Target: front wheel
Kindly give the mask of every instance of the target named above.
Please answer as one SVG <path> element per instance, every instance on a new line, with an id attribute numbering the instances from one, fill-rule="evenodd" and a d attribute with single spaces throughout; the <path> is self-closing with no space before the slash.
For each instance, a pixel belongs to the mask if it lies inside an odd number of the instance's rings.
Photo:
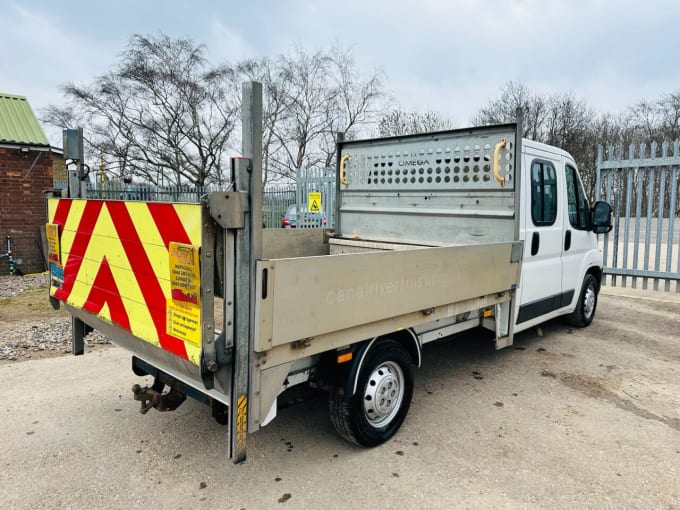
<path id="1" fill-rule="evenodd" d="M 398 431 L 408 412 L 413 393 L 414 373 L 413 363 L 406 349 L 399 343 L 390 339 L 381 341 L 371 348 L 366 357 L 359 374 L 356 394 L 348 398 L 337 392 L 332 393 L 329 400 L 329 408 L 331 419 L 338 433 L 347 440 L 355 444 L 371 447 L 384 443 Z"/>
<path id="2" fill-rule="evenodd" d="M 586 327 L 591 323 L 595 315 L 597 305 L 598 289 L 598 283 L 595 277 L 591 274 L 586 274 L 580 296 L 575 309 L 567 318 L 570 324 L 577 327 Z"/>

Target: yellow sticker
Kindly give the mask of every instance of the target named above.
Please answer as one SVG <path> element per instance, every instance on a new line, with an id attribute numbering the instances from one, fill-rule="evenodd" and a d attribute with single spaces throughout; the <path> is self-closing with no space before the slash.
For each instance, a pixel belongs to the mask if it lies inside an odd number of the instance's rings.
<path id="1" fill-rule="evenodd" d="M 244 449 L 246 445 L 247 427 L 247 397 L 244 395 L 240 395 L 237 400 L 237 413 L 236 420 L 237 442 L 237 448 L 240 450 Z"/>
<path id="2" fill-rule="evenodd" d="M 59 238 L 59 225 L 47 223 L 46 226 L 46 236 L 48 247 L 48 260 L 51 262 L 61 263 L 60 251 Z"/>
<path id="3" fill-rule="evenodd" d="M 308 192 L 308 212 L 319 213 L 321 212 L 322 203 L 321 192 Z"/>
<path id="4" fill-rule="evenodd" d="M 167 333 L 184 341 L 190 342 L 197 347 L 200 347 L 201 341 L 201 314 L 200 307 L 194 304 L 179 302 L 172 300 L 168 300 L 167 305 Z"/>
<path id="5" fill-rule="evenodd" d="M 198 248 L 192 245 L 175 242 L 169 242 L 169 264 L 170 274 L 171 294 L 173 301 L 178 302 L 190 303 L 200 305 L 200 274 Z"/>

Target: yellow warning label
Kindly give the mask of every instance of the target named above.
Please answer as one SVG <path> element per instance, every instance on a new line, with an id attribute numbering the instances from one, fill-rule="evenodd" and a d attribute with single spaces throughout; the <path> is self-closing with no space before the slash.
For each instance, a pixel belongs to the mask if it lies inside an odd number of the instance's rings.
<path id="1" fill-rule="evenodd" d="M 320 192 L 308 192 L 308 212 L 320 213 L 322 208 L 322 201 Z"/>
<path id="2" fill-rule="evenodd" d="M 167 333 L 182 340 L 189 342 L 200 348 L 201 326 L 200 317 L 201 319 L 200 307 L 194 304 L 178 302 L 173 300 L 168 300 L 167 305 Z"/>
<path id="3" fill-rule="evenodd" d="M 198 248 L 194 246 L 176 242 L 169 242 L 169 263 L 171 291 L 171 296 L 174 301 L 187 303 L 200 304 L 200 276 L 198 252 Z"/>
<path id="4" fill-rule="evenodd" d="M 59 226 L 55 224 L 46 223 L 46 236 L 48 247 L 48 260 L 52 262 L 61 263 L 60 249 L 59 242 Z"/>
<path id="5" fill-rule="evenodd" d="M 244 449 L 246 445 L 247 427 L 247 397 L 244 395 L 240 395 L 237 400 L 236 428 L 237 436 L 237 447 L 239 450 Z"/>

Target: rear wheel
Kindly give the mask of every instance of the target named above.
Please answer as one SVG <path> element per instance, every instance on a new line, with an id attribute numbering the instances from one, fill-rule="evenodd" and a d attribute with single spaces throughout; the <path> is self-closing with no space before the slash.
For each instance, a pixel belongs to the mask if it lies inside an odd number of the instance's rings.
<path id="1" fill-rule="evenodd" d="M 386 442 L 398 431 L 408 412 L 413 392 L 414 370 L 412 361 L 406 349 L 399 343 L 393 340 L 388 339 L 379 342 L 370 349 L 364 361 L 359 374 L 356 394 L 348 398 L 337 392 L 330 394 L 329 407 L 331 419 L 338 433 L 347 440 L 355 444 L 372 447 Z"/>
<path id="2" fill-rule="evenodd" d="M 574 326 L 579 327 L 586 327 L 591 323 L 595 315 L 597 304 L 597 296 L 599 287 L 596 278 L 591 274 L 587 274 L 584 280 L 580 296 L 575 310 L 567 318 L 568 322 Z"/>

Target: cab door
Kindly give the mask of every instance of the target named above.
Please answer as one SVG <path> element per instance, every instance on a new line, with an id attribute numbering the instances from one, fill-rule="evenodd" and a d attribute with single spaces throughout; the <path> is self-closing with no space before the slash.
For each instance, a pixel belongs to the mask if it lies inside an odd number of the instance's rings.
<path id="1" fill-rule="evenodd" d="M 574 302 L 578 297 L 585 269 L 586 256 L 590 250 L 594 249 L 594 238 L 589 231 L 589 219 L 590 209 L 576 165 L 573 160 L 563 157 L 564 176 L 567 206 L 564 211 L 564 238 L 562 254 L 562 287 L 565 301 L 569 304 Z"/>
<path id="2" fill-rule="evenodd" d="M 562 166 L 560 156 L 526 143 L 523 158 L 524 172 L 522 190 L 523 194 L 522 201 L 521 237 L 524 241 L 524 252 L 520 291 L 520 302 L 516 323 L 519 330 L 541 321 L 535 320 L 563 306 L 562 285 L 562 262 L 564 219 L 561 200 L 564 183 L 560 170 Z"/>

